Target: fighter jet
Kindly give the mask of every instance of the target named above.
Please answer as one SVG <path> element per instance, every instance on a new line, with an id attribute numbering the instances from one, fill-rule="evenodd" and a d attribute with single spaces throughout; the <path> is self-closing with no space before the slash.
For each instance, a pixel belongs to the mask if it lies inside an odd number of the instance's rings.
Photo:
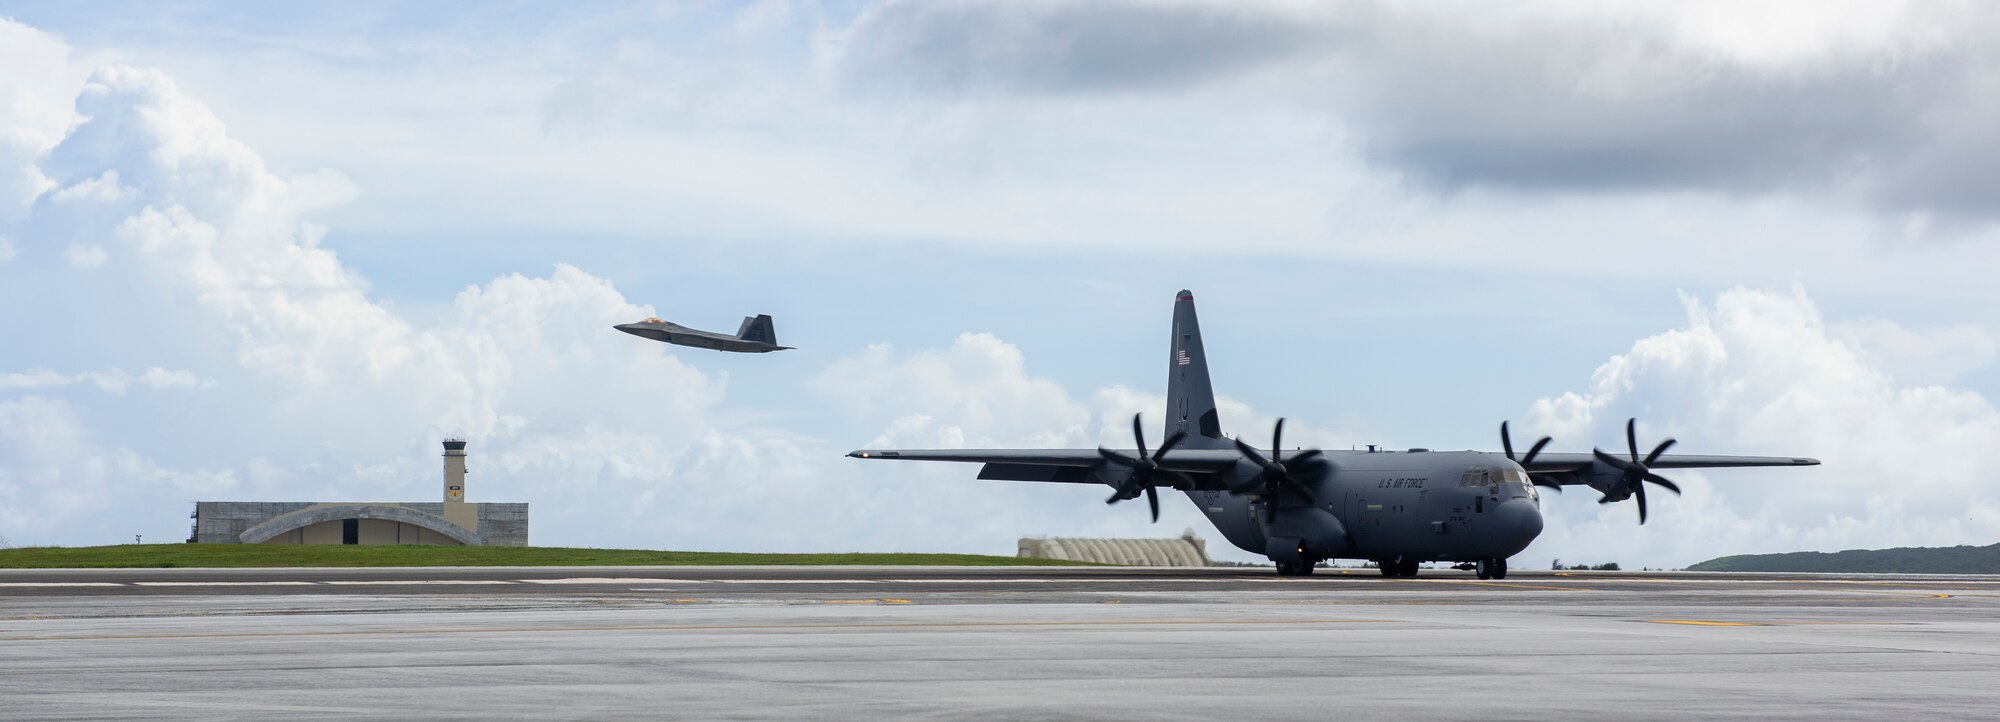
<path id="1" fill-rule="evenodd" d="M 1499 425 L 1503 451 L 1355 450 L 1288 449 L 1282 445 L 1283 419 L 1277 420 L 1268 451 L 1223 434 L 1191 292 L 1182 290 L 1176 298 L 1168 363 L 1166 437 L 1156 450 L 1148 451 L 1139 416 L 1132 418 L 1136 449 L 973 449 L 861 450 L 848 454 L 854 458 L 982 463 L 977 479 L 1109 485 L 1113 491 L 1106 504 L 1146 496 L 1156 523 L 1159 516 L 1158 487 L 1182 491 L 1233 545 L 1272 559 L 1280 575 L 1306 575 L 1325 559 L 1373 560 L 1384 576 L 1415 577 L 1422 562 L 1444 562 L 1476 572 L 1480 579 L 1506 578 L 1508 558 L 1523 551 L 1544 529 L 1538 489 L 1586 486 L 1601 493 L 1600 504 L 1635 500 L 1640 524 L 1648 519 L 1647 484 L 1679 494 L 1680 488 L 1655 470 L 1736 467 L 1801 467 L 1820 463 L 1810 458 L 1665 454 L 1676 442 L 1669 438 L 1642 455 L 1633 420 L 1625 426 L 1626 453 L 1545 453 L 1546 436 L 1517 457 L 1505 423 Z"/>
<path id="2" fill-rule="evenodd" d="M 777 345 L 771 315 L 759 315 L 745 318 L 735 336 L 687 328 L 655 317 L 649 317 L 638 322 L 615 325 L 616 329 L 633 335 L 671 344 L 731 352 L 750 353 L 763 353 L 794 348 Z"/>

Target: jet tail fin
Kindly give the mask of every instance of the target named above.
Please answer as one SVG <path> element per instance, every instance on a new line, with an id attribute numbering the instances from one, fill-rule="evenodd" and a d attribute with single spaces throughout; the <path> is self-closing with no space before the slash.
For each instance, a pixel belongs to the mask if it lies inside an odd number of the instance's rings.
<path id="1" fill-rule="evenodd" d="M 1167 432 L 1184 431 L 1191 435 L 1219 440 L 1223 438 L 1209 375 L 1209 371 L 1191 291 L 1183 290 L 1177 295 L 1174 312 L 1168 390 Z"/>
<path id="2" fill-rule="evenodd" d="M 772 317 L 760 314 L 756 316 L 745 318 L 736 335 L 740 339 L 774 345 L 777 345 Z"/>

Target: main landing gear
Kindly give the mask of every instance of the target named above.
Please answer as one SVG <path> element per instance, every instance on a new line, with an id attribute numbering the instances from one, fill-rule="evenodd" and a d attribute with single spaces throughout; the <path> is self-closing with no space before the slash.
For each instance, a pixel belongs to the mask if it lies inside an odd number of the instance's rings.
<path id="1" fill-rule="evenodd" d="M 1313 560 L 1303 560 L 1296 562 L 1279 561 L 1275 563 L 1277 571 L 1280 576 L 1304 576 L 1311 575 L 1316 568 L 1317 562 Z"/>
<path id="2" fill-rule="evenodd" d="M 1505 579 L 1507 574 L 1507 564 L 1506 559 L 1482 558 L 1475 561 L 1474 568 L 1477 577 L 1482 580 L 1493 579 Z"/>
<path id="3" fill-rule="evenodd" d="M 1420 562 L 1416 558 L 1406 557 L 1400 557 L 1393 559 L 1376 561 L 1381 574 L 1386 577 L 1399 578 L 1413 578 L 1417 576 Z"/>

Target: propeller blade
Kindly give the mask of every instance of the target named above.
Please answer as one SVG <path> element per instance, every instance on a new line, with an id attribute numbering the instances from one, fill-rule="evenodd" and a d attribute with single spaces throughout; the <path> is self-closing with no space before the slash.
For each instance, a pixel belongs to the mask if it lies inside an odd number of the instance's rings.
<path id="1" fill-rule="evenodd" d="M 1294 456 L 1288 466 L 1305 462 L 1323 455 L 1323 450 L 1316 449 L 1308 449 Z"/>
<path id="2" fill-rule="evenodd" d="M 1280 477 L 1282 484 L 1305 500 L 1312 506 L 1317 506 L 1318 502 L 1316 496 L 1309 487 L 1299 481 L 1288 476 Z"/>
<path id="3" fill-rule="evenodd" d="M 1135 413 L 1132 420 L 1132 426 L 1134 438 L 1137 445 L 1138 453 L 1139 457 L 1145 457 L 1149 456 L 1146 447 L 1141 421 L 1141 414 Z"/>
<path id="4" fill-rule="evenodd" d="M 1508 423 L 1504 420 L 1500 426 L 1500 433 L 1503 444 L 1503 450 L 1507 459 L 1514 460 L 1515 457 L 1509 434 Z"/>
<path id="5" fill-rule="evenodd" d="M 1181 430 L 1177 430 L 1166 438 L 1161 445 L 1154 453 L 1152 458 L 1156 461 L 1163 459 L 1166 453 L 1180 443 L 1187 437 L 1187 433 Z"/>
<path id="6" fill-rule="evenodd" d="M 1153 523 L 1157 523 L 1160 515 L 1160 509 L 1159 498 L 1155 487 L 1148 485 L 1145 490 L 1151 513 Z"/>
<path id="7" fill-rule="evenodd" d="M 1281 442 L 1285 419 L 1281 417 L 1277 419 L 1274 426 L 1272 447 L 1273 451 L 1273 460 L 1277 461 L 1281 458 L 1282 448 Z"/>
<path id="8" fill-rule="evenodd" d="M 1643 463 L 1648 466 L 1652 465 L 1665 451 L 1677 443 L 1674 438 L 1668 438 L 1662 442 L 1650 453 L 1645 458 Z"/>
<path id="9" fill-rule="evenodd" d="M 1525 469 L 1542 450 L 1547 445 L 1552 442 L 1552 438 L 1545 436 L 1532 445 L 1526 454 L 1516 462 Z"/>
<path id="10" fill-rule="evenodd" d="M 1139 460 L 1128 457 L 1121 453 L 1099 446 L 1098 451 L 1103 458 L 1114 463 L 1129 467 L 1137 467 L 1139 464 Z"/>
<path id="11" fill-rule="evenodd" d="M 1531 483 L 1536 486 L 1547 487 L 1559 493 L 1563 491 L 1562 485 L 1542 478 L 1531 476 Z"/>
<path id="12" fill-rule="evenodd" d="M 1636 418 L 1628 418 L 1628 423 L 1626 429 L 1626 434 L 1628 442 L 1628 448 L 1630 452 L 1631 461 L 1635 463 L 1639 462 L 1640 457 L 1637 451 L 1636 438 Z"/>
<path id="13" fill-rule="evenodd" d="M 1612 456 L 1600 449 L 1593 449 L 1593 455 L 1599 461 L 1612 466 L 1621 470 L 1627 470 L 1632 467 L 1632 463 L 1614 456 Z"/>
<path id="14" fill-rule="evenodd" d="M 1251 460 L 1261 466 L 1269 466 L 1270 462 L 1264 458 L 1261 453 L 1238 438 L 1232 440 L 1238 450 Z"/>
<path id="15" fill-rule="evenodd" d="M 1682 493 L 1680 488 L 1673 482 L 1656 474 L 1648 472 L 1643 476 L 1644 480 L 1649 481 L 1669 490 L 1678 495 Z"/>
<path id="16" fill-rule="evenodd" d="M 1647 507 L 1646 496 L 1643 484 L 1635 486 L 1634 495 L 1637 501 L 1640 524 L 1644 525 L 1647 519 Z"/>

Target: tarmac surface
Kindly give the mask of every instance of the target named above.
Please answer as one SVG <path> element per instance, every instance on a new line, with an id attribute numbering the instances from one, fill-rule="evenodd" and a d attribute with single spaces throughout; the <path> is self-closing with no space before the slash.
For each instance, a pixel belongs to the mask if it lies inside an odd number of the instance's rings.
<path id="1" fill-rule="evenodd" d="M 1281 578 L 1264 569 L 793 567 L 539 568 L 0 570 L 0 718 L 665 718 L 1322 719 L 1334 717 L 1442 719 L 1893 718 L 1992 719 L 2000 714 L 2000 576 L 1521 572 L 1496 582 L 1433 569 L 1416 579 L 1386 579 L 1369 570 L 1326 570 L 1307 578 Z"/>

